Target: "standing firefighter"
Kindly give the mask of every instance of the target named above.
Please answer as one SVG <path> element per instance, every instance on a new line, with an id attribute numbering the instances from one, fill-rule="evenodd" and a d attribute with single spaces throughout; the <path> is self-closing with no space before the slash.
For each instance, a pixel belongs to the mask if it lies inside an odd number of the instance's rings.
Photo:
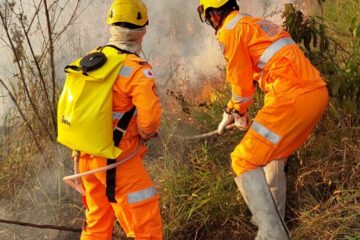
<path id="1" fill-rule="evenodd" d="M 231 154 L 232 162 L 232 167 L 236 175 L 235 180 L 245 200 L 253 215 L 253 221 L 258 227 L 257 239 L 289 239 L 288 231 L 284 222 L 286 191 L 286 179 L 284 168 L 288 157 L 303 144 L 321 117 L 328 103 L 328 93 L 325 82 L 321 78 L 318 72 L 287 33 L 278 26 L 264 19 L 241 15 L 236 0 L 200 0 L 198 12 L 202 21 L 212 26 L 215 30 L 217 38 L 223 48 L 223 52 L 227 63 L 227 80 L 232 86 L 232 96 L 223 114 L 223 118 L 218 127 L 218 133 L 222 134 L 226 126 L 233 121 L 240 129 L 249 129 L 241 142 Z M 260 110 L 251 126 L 246 109 L 253 103 L 255 91 L 257 84 L 266 93 L 264 107 Z"/>
<path id="2" fill-rule="evenodd" d="M 140 0 L 115 0 L 112 5 L 107 16 L 107 23 L 110 27 L 111 37 L 109 42 L 106 46 L 97 48 L 85 57 L 78 60 L 66 67 L 67 77 L 64 89 L 59 101 L 58 113 L 59 131 L 58 141 L 65 145 L 81 152 L 79 162 L 80 173 L 98 169 L 125 159 L 128 159 L 115 168 L 105 171 L 101 171 L 82 177 L 82 183 L 85 191 L 86 207 L 86 222 L 81 236 L 82 240 L 111 240 L 115 216 L 129 239 L 145 240 L 147 239 L 158 240 L 162 239 L 162 224 L 159 205 L 159 196 L 151 179 L 143 163 L 143 159 L 147 150 L 143 142 L 157 135 L 162 110 L 158 96 L 156 92 L 155 79 L 150 65 L 138 56 L 142 48 L 142 41 L 148 22 L 146 5 Z"/>

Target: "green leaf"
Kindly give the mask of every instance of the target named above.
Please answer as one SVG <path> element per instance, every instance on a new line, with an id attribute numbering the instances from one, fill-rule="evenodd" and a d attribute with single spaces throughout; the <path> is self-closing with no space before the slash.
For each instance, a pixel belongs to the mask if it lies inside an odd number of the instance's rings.
<path id="1" fill-rule="evenodd" d="M 360 25 L 358 25 L 356 29 L 354 31 L 354 36 L 356 37 L 360 37 Z"/>
<path id="2" fill-rule="evenodd" d="M 312 32 L 313 42 L 313 47 L 316 48 L 318 43 L 318 37 L 316 31 L 312 31 L 311 34 Z"/>
<path id="3" fill-rule="evenodd" d="M 351 23 L 351 28 L 352 28 L 356 27 L 354 26 L 357 25 L 357 17 L 353 17 Z"/>

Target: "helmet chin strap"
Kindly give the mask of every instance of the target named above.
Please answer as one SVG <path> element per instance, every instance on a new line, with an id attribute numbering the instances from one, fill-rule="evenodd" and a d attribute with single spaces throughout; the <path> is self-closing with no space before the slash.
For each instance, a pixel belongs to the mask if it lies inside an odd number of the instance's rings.
<path id="1" fill-rule="evenodd" d="M 217 25 L 215 21 L 217 21 L 213 18 L 215 18 L 214 15 L 215 17 L 214 13 L 210 13 L 212 12 L 205 14 L 205 22 L 216 30 L 217 30 Z"/>
<path id="2" fill-rule="evenodd" d="M 210 12 L 208 18 L 207 17 L 207 21 L 215 30 L 215 34 L 219 30 L 222 25 L 223 20 L 219 14 L 214 12 Z"/>

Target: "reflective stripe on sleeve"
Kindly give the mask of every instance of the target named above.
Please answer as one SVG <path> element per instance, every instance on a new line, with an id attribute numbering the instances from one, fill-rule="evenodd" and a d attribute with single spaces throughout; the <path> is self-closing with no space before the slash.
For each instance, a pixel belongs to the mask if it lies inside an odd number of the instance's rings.
<path id="1" fill-rule="evenodd" d="M 235 27 L 240 20 L 245 16 L 241 14 L 239 14 L 236 16 L 231 20 L 230 21 L 225 27 L 226 30 L 230 30 L 234 28 L 235 28 Z"/>
<path id="2" fill-rule="evenodd" d="M 232 99 L 233 99 L 235 103 L 246 103 L 250 102 L 254 100 L 254 95 L 249 97 L 243 97 L 238 95 L 234 92 L 232 92 Z"/>
<path id="3" fill-rule="evenodd" d="M 132 73 L 134 69 L 131 67 L 126 66 L 122 66 L 121 71 L 120 69 L 119 75 L 122 77 L 126 77 L 126 78 L 131 76 Z"/>
<path id="4" fill-rule="evenodd" d="M 290 38 L 281 38 L 270 45 L 264 52 L 261 56 L 259 60 L 258 66 L 261 70 L 273 56 L 284 47 L 288 45 L 295 44 L 295 42 Z"/>
<path id="5" fill-rule="evenodd" d="M 275 144 L 279 143 L 279 142 L 281 139 L 281 137 L 267 128 L 263 125 L 256 121 L 255 120 L 251 126 L 252 129 L 259 134 L 272 143 Z"/>
<path id="6" fill-rule="evenodd" d="M 128 203 L 131 204 L 137 203 L 148 199 L 154 197 L 157 193 L 155 187 L 150 187 L 146 189 L 145 189 L 132 193 L 128 194 Z"/>
<path id="7" fill-rule="evenodd" d="M 124 112 L 113 112 L 112 114 L 112 118 L 113 120 L 117 120 L 122 118 L 124 114 Z"/>
<path id="8" fill-rule="evenodd" d="M 118 120 L 122 118 L 125 113 L 126 112 L 113 112 L 112 115 L 112 119 L 114 120 Z M 137 112 L 136 109 L 133 115 L 134 116 L 138 115 L 137 114 Z"/>

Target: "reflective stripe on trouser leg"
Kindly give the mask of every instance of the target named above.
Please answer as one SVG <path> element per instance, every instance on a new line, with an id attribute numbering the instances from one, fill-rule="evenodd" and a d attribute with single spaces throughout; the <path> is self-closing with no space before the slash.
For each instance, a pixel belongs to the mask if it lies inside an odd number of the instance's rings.
<path id="1" fill-rule="evenodd" d="M 156 196 L 157 193 L 155 187 L 153 186 L 136 192 L 130 193 L 128 195 L 128 202 L 129 204 L 133 204 L 148 200 L 149 199 L 155 196 Z"/>
<path id="2" fill-rule="evenodd" d="M 281 140 L 281 136 L 280 136 L 274 132 L 269 129 L 264 125 L 255 120 L 254 120 L 251 126 L 252 129 L 264 138 L 270 142 L 275 145 L 276 144 Z"/>
<path id="3" fill-rule="evenodd" d="M 264 167 L 263 167 L 265 174 L 265 176 L 276 205 L 279 211 L 281 217 L 282 217 L 283 220 L 285 216 L 286 196 L 286 175 L 284 170 L 286 162 L 287 159 L 281 159 L 277 160 L 274 160 L 269 163 Z"/>
<path id="4" fill-rule="evenodd" d="M 152 186 L 147 188 L 134 192 L 127 194 L 129 208 L 133 219 L 139 224 L 135 228 L 135 239 L 140 240 L 163 240 L 162 229 L 162 222 L 161 218 L 159 201 L 160 197 L 157 192 L 155 187 Z"/>
<path id="5" fill-rule="evenodd" d="M 116 168 L 111 168 L 113 169 L 107 170 L 106 175 L 106 195 L 108 199 L 109 202 L 116 203 L 115 195 L 116 179 Z M 116 163 L 116 160 L 112 159 L 108 159 L 107 161 L 107 165 L 113 164 Z"/>
<path id="6" fill-rule="evenodd" d="M 156 192 L 155 187 L 144 165 L 142 158 L 143 155 L 137 155 L 132 159 L 117 167 L 116 176 L 116 191 L 115 195 L 117 202 L 111 204 L 116 216 L 118 219 L 127 237 L 134 238 L 137 240 L 161 240 L 163 237 L 163 232 L 161 217 L 159 200 L 160 198 L 159 194 Z"/>
<path id="7" fill-rule="evenodd" d="M 159 201 L 160 197 L 156 191 L 155 186 L 151 186 L 141 190 L 129 193 L 123 196 L 117 195 L 117 197 L 124 200 L 112 204 L 115 213 L 118 219 L 128 238 L 133 238 L 139 240 L 163 240 L 162 226 L 162 222 L 161 218 Z"/>
<path id="8" fill-rule="evenodd" d="M 271 130 L 263 124 L 255 120 L 252 125 L 248 131 L 245 135 L 240 143 L 234 150 L 231 154 L 232 163 L 232 167 L 236 175 L 239 175 L 247 171 L 260 167 L 264 166 L 269 163 L 271 159 L 271 155 L 282 138 L 282 136 Z"/>

